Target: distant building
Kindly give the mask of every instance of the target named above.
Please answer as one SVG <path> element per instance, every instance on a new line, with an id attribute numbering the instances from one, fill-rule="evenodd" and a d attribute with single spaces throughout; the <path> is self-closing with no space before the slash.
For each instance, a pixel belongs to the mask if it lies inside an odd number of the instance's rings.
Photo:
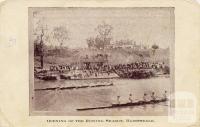
<path id="1" fill-rule="evenodd" d="M 128 49 L 126 48 L 137 50 L 147 49 L 150 47 L 148 45 L 140 44 L 142 43 L 138 44 L 134 41 L 134 42 L 131 40 L 119 40 L 121 41 L 116 41 L 116 42 L 111 44 L 107 46 L 107 48 L 112 49 L 122 48 L 123 49 Z"/>

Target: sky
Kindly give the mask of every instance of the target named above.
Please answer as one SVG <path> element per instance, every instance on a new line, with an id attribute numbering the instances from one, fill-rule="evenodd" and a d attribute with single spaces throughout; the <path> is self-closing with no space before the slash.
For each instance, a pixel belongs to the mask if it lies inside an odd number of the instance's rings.
<path id="1" fill-rule="evenodd" d="M 72 48 L 83 47 L 87 47 L 86 39 L 90 37 L 94 37 L 97 35 L 97 31 L 94 30 L 98 25 L 104 23 L 109 24 L 113 27 L 112 34 L 112 43 L 118 40 L 129 39 L 134 41 L 138 44 L 142 44 L 149 45 L 156 44 L 163 48 L 166 48 L 174 44 L 174 8 L 143 8 L 139 7 L 137 8 L 114 8 L 110 7 L 106 8 L 99 7 L 101 8 L 92 7 L 88 8 L 71 7 L 69 8 L 30 8 L 32 9 L 29 14 L 31 17 L 31 25 L 32 30 L 34 29 L 38 20 L 47 26 L 47 31 L 51 31 L 54 27 L 59 26 L 65 26 L 69 32 L 69 37 L 70 39 L 64 42 L 64 45 Z M 55 45 L 59 44 L 55 40 L 49 44 Z"/>

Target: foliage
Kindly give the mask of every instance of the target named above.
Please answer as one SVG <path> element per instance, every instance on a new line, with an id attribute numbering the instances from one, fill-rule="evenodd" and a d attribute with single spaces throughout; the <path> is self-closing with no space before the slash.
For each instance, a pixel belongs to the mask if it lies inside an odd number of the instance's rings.
<path id="1" fill-rule="evenodd" d="M 69 40 L 69 33 L 66 27 L 64 26 L 57 26 L 59 27 L 54 27 L 53 32 L 52 30 L 52 35 L 53 39 L 54 39 L 58 42 L 61 47 L 62 47 L 64 42 L 67 40 Z"/>
<path id="2" fill-rule="evenodd" d="M 153 46 L 152 44 L 153 54 L 154 56 L 156 51 L 158 48 L 159 50 L 159 46 L 155 44 Z"/>
<path id="3" fill-rule="evenodd" d="M 95 47 L 95 39 L 91 37 L 86 40 L 89 48 Z"/>
<path id="4" fill-rule="evenodd" d="M 98 49 L 103 49 L 108 45 L 109 45 L 112 38 L 111 35 L 113 27 L 111 25 L 107 24 L 104 21 L 103 23 L 98 25 L 96 29 L 95 27 L 95 31 L 97 31 L 97 34 L 95 38 L 93 37 L 91 37 L 87 39 L 87 43 L 89 48 L 93 48 L 91 47 Z"/>
<path id="5" fill-rule="evenodd" d="M 170 74 L 170 70 L 169 66 L 164 66 L 164 70 L 163 68 L 164 74 Z"/>
<path id="6" fill-rule="evenodd" d="M 152 44 L 152 49 L 155 49 L 153 50 L 159 49 L 159 46 L 155 44 L 153 46 Z"/>

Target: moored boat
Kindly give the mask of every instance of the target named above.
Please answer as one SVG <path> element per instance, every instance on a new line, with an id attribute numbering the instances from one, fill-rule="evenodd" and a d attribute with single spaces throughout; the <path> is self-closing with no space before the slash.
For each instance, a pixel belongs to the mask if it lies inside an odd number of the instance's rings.
<path id="1" fill-rule="evenodd" d="M 34 76 L 38 79 L 47 81 L 52 80 L 50 81 L 54 80 L 57 80 L 58 79 L 57 75 L 49 72 L 50 71 L 44 70 L 40 70 L 42 71 L 38 71 L 37 74 L 35 71 Z"/>
<path id="2" fill-rule="evenodd" d="M 120 76 L 118 77 L 124 78 L 139 79 L 151 78 L 151 77 L 155 76 L 155 74 L 153 70 L 151 69 L 136 69 L 134 70 L 118 70 L 114 71 Z"/>
<path id="3" fill-rule="evenodd" d="M 60 79 L 65 79 L 70 80 L 71 78 L 71 76 L 64 74 L 60 74 Z"/>
<path id="4" fill-rule="evenodd" d="M 115 73 L 104 73 L 106 72 L 102 73 L 89 73 L 85 71 L 81 70 L 78 71 L 72 72 L 71 72 L 60 74 L 60 79 L 71 80 L 80 80 L 95 79 L 106 79 L 119 78 L 119 76 Z"/>
<path id="5" fill-rule="evenodd" d="M 47 80 L 57 80 L 57 76 L 53 75 L 46 75 L 44 76 L 37 76 L 38 79 L 49 81 Z"/>

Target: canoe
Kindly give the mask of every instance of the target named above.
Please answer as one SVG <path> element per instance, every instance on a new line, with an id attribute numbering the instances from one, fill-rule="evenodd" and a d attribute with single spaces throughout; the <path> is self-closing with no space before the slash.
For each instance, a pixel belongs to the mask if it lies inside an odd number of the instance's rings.
<path id="1" fill-rule="evenodd" d="M 96 107 L 92 108 L 82 108 L 76 110 L 78 111 L 93 110 L 98 109 L 113 108 L 123 107 L 134 106 L 138 106 L 150 104 L 154 104 L 162 102 L 166 102 L 168 100 L 166 99 L 159 99 L 161 100 L 157 100 L 145 101 L 140 101 L 131 103 L 117 104 L 113 104 L 109 106 Z"/>

